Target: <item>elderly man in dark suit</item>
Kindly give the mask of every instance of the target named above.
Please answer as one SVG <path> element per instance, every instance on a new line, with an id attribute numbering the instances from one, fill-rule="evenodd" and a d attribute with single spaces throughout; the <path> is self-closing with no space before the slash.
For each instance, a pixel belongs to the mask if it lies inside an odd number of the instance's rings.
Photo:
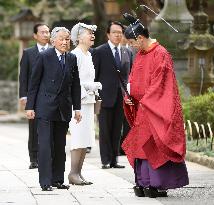
<path id="1" fill-rule="evenodd" d="M 81 99 L 80 83 L 76 57 L 72 54 L 66 53 L 70 39 L 70 31 L 63 27 L 55 27 L 51 33 L 51 42 L 54 47 L 50 48 L 43 52 L 39 53 L 38 58 L 32 72 L 30 86 L 28 91 L 26 109 L 28 119 L 32 119 L 37 118 L 37 125 L 39 148 L 38 152 L 39 176 L 39 181 L 43 191 L 52 191 L 52 186 L 61 189 L 67 189 L 70 187 L 64 184 L 65 157 L 66 159 L 65 153 L 66 135 L 72 115 L 72 105 L 75 112 L 75 118 L 79 123 L 81 119 L 80 109 L 81 107 Z"/>
<path id="2" fill-rule="evenodd" d="M 121 46 L 120 43 L 122 38 L 123 30 L 123 25 L 119 22 L 111 22 L 107 29 L 108 42 L 96 48 L 93 53 L 93 60 L 96 72 L 95 81 L 101 82 L 103 89 L 99 92 L 102 99 L 102 103 L 101 110 L 99 116 L 99 139 L 101 160 L 103 169 L 112 168 L 124 168 L 124 166 L 118 164 L 117 160 L 117 156 L 119 155 L 120 140 L 123 118 L 124 118 L 123 107 L 123 98 L 121 86 L 121 79 L 125 85 L 126 84 L 131 66 L 132 62 L 132 54 L 130 50 L 124 46 Z"/>
<path id="3" fill-rule="evenodd" d="M 50 35 L 49 28 L 46 24 L 40 23 L 34 26 L 33 32 L 34 32 L 33 36 L 36 41 L 37 42 L 35 46 L 28 48 L 23 51 L 23 55 L 20 64 L 19 86 L 19 93 L 20 101 L 23 106 L 25 106 L 27 101 L 27 93 L 29 88 L 29 84 L 33 65 L 35 65 L 36 58 L 39 52 L 46 50 L 49 46 L 49 41 Z M 30 160 L 30 164 L 29 169 L 39 168 L 38 167 L 38 162 L 37 158 L 38 148 L 38 140 L 37 133 L 36 120 L 32 119 L 30 120 L 29 121 L 29 129 L 28 148 Z"/>

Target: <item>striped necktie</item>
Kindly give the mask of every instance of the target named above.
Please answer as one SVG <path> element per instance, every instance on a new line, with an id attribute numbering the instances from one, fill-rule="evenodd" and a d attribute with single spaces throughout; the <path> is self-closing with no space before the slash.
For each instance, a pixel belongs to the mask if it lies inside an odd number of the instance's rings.
<path id="1" fill-rule="evenodd" d="M 121 67 L 121 62 L 118 49 L 117 47 L 113 48 L 115 49 L 115 62 L 116 60 L 117 69 L 120 69 Z"/>
<path id="2" fill-rule="evenodd" d="M 41 47 L 40 49 L 40 53 L 41 52 L 45 50 L 45 47 Z"/>
<path id="3" fill-rule="evenodd" d="M 63 54 L 61 55 L 60 56 L 60 64 L 62 69 L 64 70 L 65 66 L 65 55 Z"/>

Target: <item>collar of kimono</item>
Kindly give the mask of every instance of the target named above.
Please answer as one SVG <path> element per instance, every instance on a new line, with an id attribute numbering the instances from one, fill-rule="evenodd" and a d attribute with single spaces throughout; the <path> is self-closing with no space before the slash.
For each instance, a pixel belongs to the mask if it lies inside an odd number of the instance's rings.
<path id="1" fill-rule="evenodd" d="M 141 52 L 142 54 L 146 54 L 152 51 L 153 49 L 154 51 L 154 47 L 155 48 L 160 44 L 156 41 L 154 42 L 149 46 L 147 50 L 142 50 Z"/>

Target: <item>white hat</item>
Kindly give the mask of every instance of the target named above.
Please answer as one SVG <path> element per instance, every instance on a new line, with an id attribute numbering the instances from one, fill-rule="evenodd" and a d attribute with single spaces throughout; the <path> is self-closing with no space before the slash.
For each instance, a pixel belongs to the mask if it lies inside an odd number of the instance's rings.
<path id="1" fill-rule="evenodd" d="M 88 25 L 84 23 L 78 23 L 79 25 L 80 26 L 87 29 L 94 31 L 96 31 L 97 27 L 96 25 Z"/>
<path id="2" fill-rule="evenodd" d="M 96 31 L 97 27 L 96 25 L 88 25 L 84 23 L 79 23 L 81 22 L 77 23 L 76 26 L 75 24 L 71 30 L 71 39 L 74 45 L 76 46 L 78 43 L 78 36 L 86 29 L 93 30 L 91 31 Z"/>

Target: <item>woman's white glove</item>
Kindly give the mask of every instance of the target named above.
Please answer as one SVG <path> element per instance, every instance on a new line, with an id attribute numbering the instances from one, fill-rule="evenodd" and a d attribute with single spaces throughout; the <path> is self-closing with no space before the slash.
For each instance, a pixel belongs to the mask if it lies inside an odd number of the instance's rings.
<path id="1" fill-rule="evenodd" d="M 90 92 L 94 92 L 98 90 L 101 90 L 102 88 L 102 84 L 99 82 L 92 82 L 90 83 L 84 83 L 84 86 L 86 90 Z"/>
<path id="2" fill-rule="evenodd" d="M 95 86 L 95 90 L 93 91 L 102 90 L 102 84 L 99 82 L 94 82 Z"/>

